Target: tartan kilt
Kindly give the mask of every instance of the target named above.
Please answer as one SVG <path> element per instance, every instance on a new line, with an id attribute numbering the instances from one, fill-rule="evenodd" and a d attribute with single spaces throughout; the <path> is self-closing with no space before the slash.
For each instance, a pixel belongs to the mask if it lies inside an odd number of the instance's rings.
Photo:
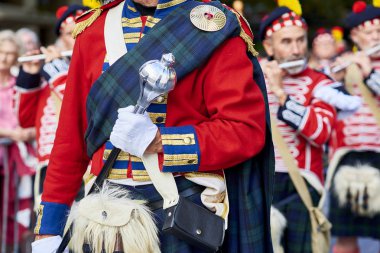
<path id="1" fill-rule="evenodd" d="M 373 151 L 351 151 L 342 158 L 335 172 L 332 180 L 330 193 L 329 196 L 330 202 L 329 215 L 328 217 L 333 226 L 331 232 L 333 236 L 344 237 L 342 236 L 369 237 L 377 239 L 380 239 L 380 213 L 370 218 L 371 217 L 360 216 L 352 212 L 350 208 L 339 206 L 338 198 L 336 197 L 334 187 L 334 178 L 336 173 L 338 172 L 341 165 L 350 165 L 359 163 L 368 164 L 379 169 L 380 159 L 380 154 Z"/>
<path id="2" fill-rule="evenodd" d="M 281 213 L 285 216 L 287 223 L 282 239 L 282 245 L 284 248 L 285 253 L 312 253 L 311 242 L 311 226 L 309 213 L 302 201 L 299 197 L 281 206 L 281 201 L 292 195 L 297 194 L 297 192 L 292 182 L 288 173 L 281 173 L 275 172 L 275 180 L 273 200 L 273 206 L 280 210 Z M 314 205 L 317 205 L 320 197 L 317 191 L 309 185 L 307 181 L 306 182 L 307 186 L 309 189 Z"/>
<path id="3" fill-rule="evenodd" d="M 365 237 L 371 237 L 376 239 L 380 239 L 380 214 L 377 215 L 371 218 L 362 216 L 355 215 L 349 208 L 339 207 L 338 200 L 334 194 L 330 194 L 330 200 L 329 221 L 333 224 L 332 229 L 332 235 L 340 237 L 346 236 Z"/>

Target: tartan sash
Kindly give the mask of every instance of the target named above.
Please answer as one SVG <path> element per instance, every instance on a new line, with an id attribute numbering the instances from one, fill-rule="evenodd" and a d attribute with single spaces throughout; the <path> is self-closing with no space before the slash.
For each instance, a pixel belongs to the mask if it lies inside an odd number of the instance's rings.
<path id="1" fill-rule="evenodd" d="M 235 14 L 230 11 L 219 2 L 208 2 L 207 5 L 212 5 L 223 11 L 227 18 L 226 25 L 220 30 L 216 32 L 205 32 L 194 27 L 190 20 L 190 12 L 194 7 L 206 4 L 201 2 L 190 1 L 181 5 L 173 11 L 150 30 L 133 49 L 129 51 L 105 71 L 97 80 L 93 85 L 88 95 L 86 103 L 88 127 L 86 131 L 85 138 L 87 146 L 87 153 L 91 158 L 93 153 L 107 141 L 117 118 L 117 109 L 136 104 L 140 92 L 139 83 L 139 75 L 138 71 L 141 65 L 150 60 L 161 58 L 162 54 L 170 52 L 174 54 L 176 61 L 174 67 L 176 71 L 178 80 L 180 80 L 189 73 L 205 62 L 219 45 L 229 38 L 239 35 L 242 29 Z"/>

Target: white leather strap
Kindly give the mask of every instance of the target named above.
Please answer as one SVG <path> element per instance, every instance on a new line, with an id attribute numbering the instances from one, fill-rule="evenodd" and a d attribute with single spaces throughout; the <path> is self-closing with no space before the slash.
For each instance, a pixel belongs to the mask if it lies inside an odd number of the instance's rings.
<path id="1" fill-rule="evenodd" d="M 176 183 L 174 177 L 172 173 L 164 173 L 160 171 L 159 167 L 158 158 L 158 154 L 156 153 L 154 154 L 144 154 L 142 158 L 143 163 L 148 174 L 154 186 L 159 193 L 162 197 L 164 201 L 163 205 L 163 209 L 173 206 L 177 204 L 179 199 L 179 195 Z"/>
<path id="2" fill-rule="evenodd" d="M 121 18 L 122 20 L 122 13 L 125 0 L 115 7 L 110 9 L 107 14 L 105 22 L 104 35 L 105 43 L 107 54 L 107 58 L 110 65 L 117 61 L 120 57 L 127 53 L 127 50 L 125 44 L 122 25 Z"/>

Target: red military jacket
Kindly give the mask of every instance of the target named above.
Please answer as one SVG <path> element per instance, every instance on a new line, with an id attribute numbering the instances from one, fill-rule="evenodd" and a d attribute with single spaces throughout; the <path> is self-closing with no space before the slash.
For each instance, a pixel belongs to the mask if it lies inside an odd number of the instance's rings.
<path id="1" fill-rule="evenodd" d="M 319 180 L 319 189 L 323 180 L 323 145 L 329 140 L 332 127 L 334 126 L 336 114 L 335 109 L 330 105 L 318 99 L 314 96 L 314 92 L 319 88 L 331 85 L 335 82 L 325 75 L 310 68 L 307 68 L 299 74 L 293 75 L 287 75 L 283 80 L 283 87 L 285 92 L 289 95 L 284 105 L 280 106 L 277 98 L 270 89 L 270 84 L 267 84 L 270 109 L 272 114 L 279 118 L 277 125 L 295 160 L 302 174 L 311 184 L 315 186 L 315 179 Z M 276 172 L 289 172 L 278 151 L 275 148 L 276 164 L 275 168 Z"/>
<path id="2" fill-rule="evenodd" d="M 56 130 L 58 125 L 58 119 L 65 88 L 67 73 L 67 66 L 62 69 L 54 69 L 54 75 L 47 81 L 41 82 L 40 76 L 39 74 L 33 75 L 25 73 L 22 69 L 17 80 L 17 89 L 19 93 L 18 118 L 21 126 L 25 128 L 28 127 L 36 127 L 37 155 L 38 155 L 39 167 L 46 166 L 48 165 L 49 160 L 55 137 Z M 52 62 L 49 66 L 55 66 Z M 60 63 L 65 61 L 57 60 Z"/>
<path id="3" fill-rule="evenodd" d="M 351 116 L 341 120 L 337 121 L 335 128 L 333 130 L 332 137 L 330 143 L 330 155 L 333 156 L 339 149 L 347 149 L 359 151 L 371 151 L 380 152 L 380 127 L 377 123 L 374 116 L 367 103 L 364 100 L 362 105 L 356 113 Z M 374 98 L 380 107 L 380 60 L 376 59 L 371 61 L 373 69 L 369 77 L 364 80 L 364 82 L 374 94 Z M 358 84 L 354 84 L 351 91 L 355 95 L 362 97 Z"/>
<path id="4" fill-rule="evenodd" d="M 160 129 L 164 139 L 166 134 L 175 135 L 183 135 L 191 128 L 195 137 L 195 144 L 198 156 L 194 171 L 215 173 L 238 164 L 258 154 L 264 146 L 265 140 L 265 110 L 264 99 L 260 90 L 253 79 L 253 65 L 247 55 L 247 47 L 243 39 L 236 37 L 227 40 L 217 48 L 208 61 L 179 81 L 175 89 L 168 94 L 165 126 Z M 58 128 L 42 196 L 42 205 L 35 232 L 41 234 L 61 234 L 67 212 L 79 188 L 88 163 L 92 159 L 92 173 L 97 175 L 102 165 L 104 147 L 100 148 L 91 158 L 87 156 L 84 137 L 87 126 L 86 115 L 86 99 L 92 85 L 101 74 L 106 53 L 104 37 L 104 28 L 107 6 L 98 19 L 81 34 L 77 37 L 66 86 L 65 95 L 61 111 Z"/>

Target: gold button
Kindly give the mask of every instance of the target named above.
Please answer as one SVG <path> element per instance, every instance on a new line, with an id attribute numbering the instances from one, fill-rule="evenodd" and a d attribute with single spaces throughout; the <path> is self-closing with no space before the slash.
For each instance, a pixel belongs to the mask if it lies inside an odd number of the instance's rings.
<path id="1" fill-rule="evenodd" d="M 191 144 L 192 140 L 190 137 L 185 137 L 183 140 L 184 143 L 187 144 Z"/>
<path id="2" fill-rule="evenodd" d="M 158 96 L 160 97 L 157 97 L 156 101 L 159 103 L 162 103 L 163 102 L 165 98 L 162 96 Z"/>

